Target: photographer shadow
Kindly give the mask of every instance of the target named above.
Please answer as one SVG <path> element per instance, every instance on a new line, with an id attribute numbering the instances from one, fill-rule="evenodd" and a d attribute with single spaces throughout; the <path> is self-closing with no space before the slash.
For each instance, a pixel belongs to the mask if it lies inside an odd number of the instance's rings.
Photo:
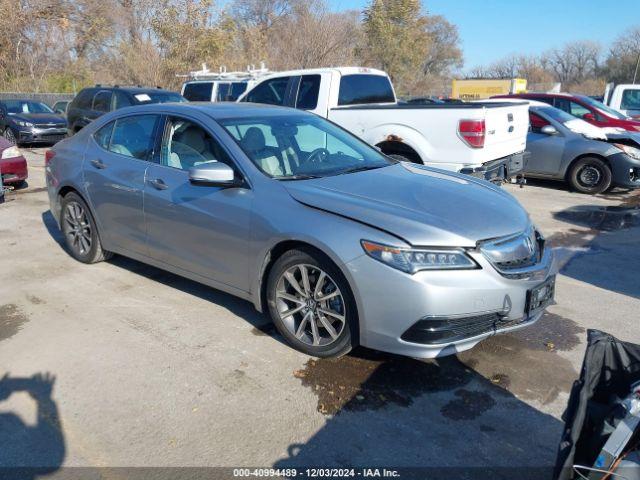
<path id="1" fill-rule="evenodd" d="M 35 375 L 29 378 L 21 377 L 12 377 L 7 374 L 0 379 L 0 402 L 7 400 L 15 393 L 26 392 L 36 403 L 36 425 L 28 425 L 17 413 L 0 411 L 0 479 L 34 479 L 51 473 L 59 469 L 64 460 L 66 448 L 57 406 L 52 397 L 52 393 L 55 377 L 48 373 Z"/>

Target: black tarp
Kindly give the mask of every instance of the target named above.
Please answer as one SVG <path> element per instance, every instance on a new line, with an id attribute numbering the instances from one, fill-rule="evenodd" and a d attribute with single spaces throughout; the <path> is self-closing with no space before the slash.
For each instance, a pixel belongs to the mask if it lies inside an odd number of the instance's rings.
<path id="1" fill-rule="evenodd" d="M 609 334 L 595 330 L 589 330 L 587 348 L 579 380 L 574 383 L 563 419 L 565 424 L 557 456 L 554 478 L 558 480 L 568 480 L 580 477 L 574 476 L 573 465 L 581 465 L 592 466 L 605 443 L 620 414 L 620 402 L 631 393 L 631 386 L 640 380 L 640 346 L 619 340 Z"/>

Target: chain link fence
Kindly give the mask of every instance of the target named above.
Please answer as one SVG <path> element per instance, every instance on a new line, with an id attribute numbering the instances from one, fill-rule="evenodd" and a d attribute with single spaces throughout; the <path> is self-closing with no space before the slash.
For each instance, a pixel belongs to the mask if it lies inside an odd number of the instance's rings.
<path id="1" fill-rule="evenodd" d="M 27 99 L 44 103 L 50 106 L 59 101 L 71 101 L 76 95 L 72 93 L 31 93 L 9 92 L 0 92 L 0 100 L 21 99 Z"/>

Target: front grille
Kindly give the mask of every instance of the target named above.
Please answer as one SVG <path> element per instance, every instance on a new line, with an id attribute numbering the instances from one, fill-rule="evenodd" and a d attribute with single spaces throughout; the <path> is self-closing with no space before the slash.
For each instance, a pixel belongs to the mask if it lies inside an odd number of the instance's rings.
<path id="1" fill-rule="evenodd" d="M 532 227 L 521 233 L 480 243 L 480 249 L 483 254 L 496 269 L 497 271 L 506 276 L 518 275 L 520 270 L 534 266 L 541 261 L 544 249 L 544 238 Z"/>
<path id="2" fill-rule="evenodd" d="M 66 124 L 50 124 L 46 123 L 48 124 L 34 124 L 35 128 L 46 129 L 62 129 L 66 128 Z"/>
<path id="3" fill-rule="evenodd" d="M 420 320 L 402 334 L 401 339 L 408 342 L 423 344 L 446 344 L 459 341 L 489 333 L 495 333 L 503 329 L 515 326 L 526 321 L 526 319 L 506 320 L 497 312 L 463 317 L 433 317 Z"/>

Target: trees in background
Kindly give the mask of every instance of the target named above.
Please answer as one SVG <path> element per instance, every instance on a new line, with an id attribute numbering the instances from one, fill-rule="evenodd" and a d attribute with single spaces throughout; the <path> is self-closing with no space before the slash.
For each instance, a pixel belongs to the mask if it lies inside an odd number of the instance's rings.
<path id="1" fill-rule="evenodd" d="M 203 62 L 214 68 L 220 65 L 243 70 L 250 64 L 258 65 L 262 60 L 273 70 L 345 65 L 359 65 L 386 68 L 397 81 L 401 91 L 414 90 L 448 74 L 452 68 L 462 66 L 457 29 L 442 17 L 429 15 L 423 10 L 419 0 L 373 0 L 364 12 L 353 11 L 333 12 L 324 0 L 231 0 L 217 4 L 212 0 L 0 0 L 0 90 L 73 91 L 93 82 L 155 85 L 176 88 L 181 80 L 175 76 L 198 68 Z"/>

